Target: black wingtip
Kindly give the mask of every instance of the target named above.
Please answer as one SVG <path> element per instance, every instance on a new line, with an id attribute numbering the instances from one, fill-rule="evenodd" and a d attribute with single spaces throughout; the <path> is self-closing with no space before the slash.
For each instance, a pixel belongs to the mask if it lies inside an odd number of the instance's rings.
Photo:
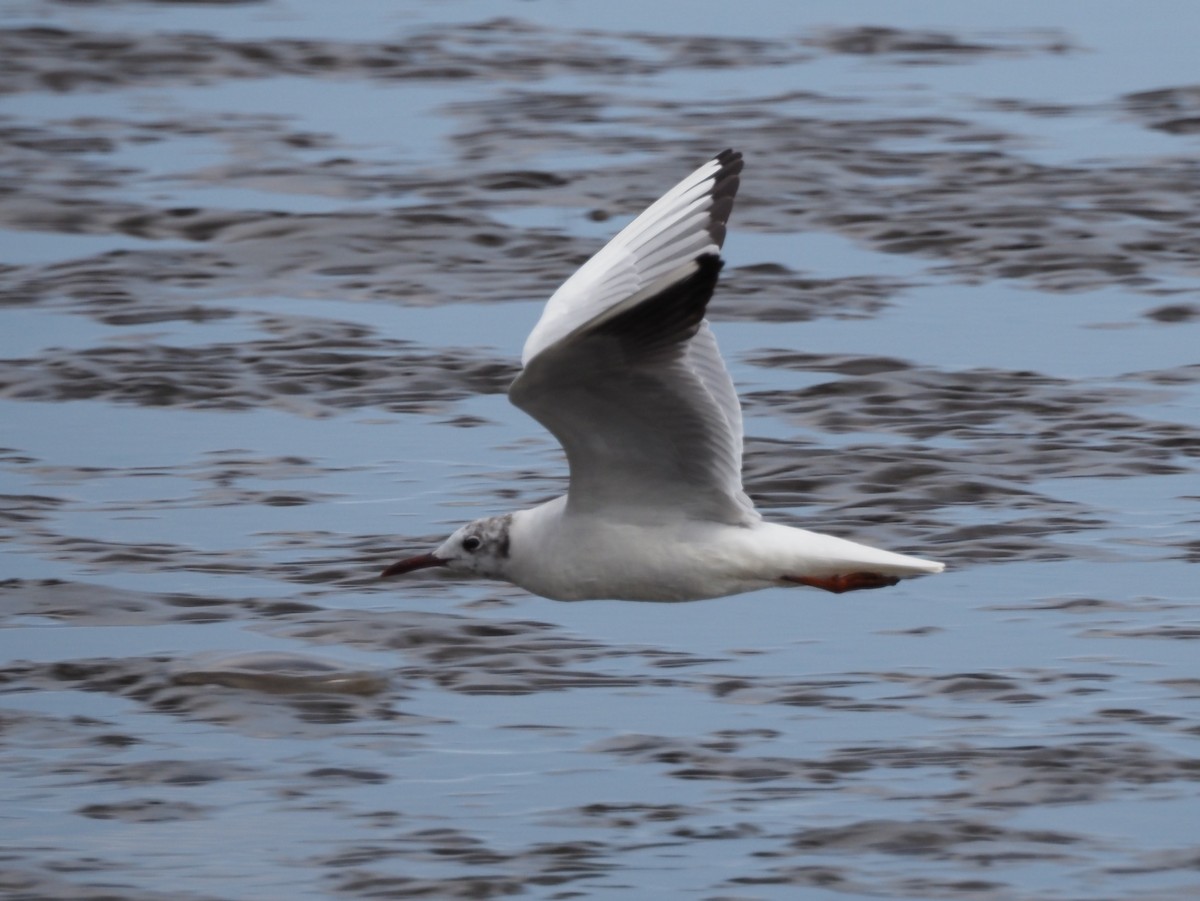
<path id="1" fill-rule="evenodd" d="M 679 346 L 697 332 L 703 319 L 707 305 L 713 294 L 723 262 L 717 253 L 704 253 L 694 259 L 695 271 L 632 308 L 619 314 L 596 329 L 596 334 L 608 334 L 617 338 L 627 347 L 631 357 L 645 357 L 655 352 Z"/>
<path id="2" fill-rule="evenodd" d="M 726 226 L 733 207 L 734 198 L 740 185 L 740 174 L 744 165 L 743 157 L 740 152 L 727 148 L 716 155 L 715 159 L 721 166 L 715 176 L 711 191 L 712 203 L 709 213 L 708 231 L 713 241 L 718 247 L 722 247 L 726 234 Z"/>
<path id="3" fill-rule="evenodd" d="M 736 190 L 737 179 L 744 167 L 743 155 L 739 152 L 731 149 L 727 149 L 717 154 L 714 159 L 721 167 L 715 177 L 715 188 L 720 187 L 732 179 L 734 183 L 731 193 Z"/>
<path id="4" fill-rule="evenodd" d="M 698 275 L 702 281 L 712 280 L 714 284 L 717 277 L 724 266 L 724 262 L 718 254 L 712 253 L 704 253 L 695 258 L 695 262 L 698 268 Z M 697 278 L 695 274 L 692 278 Z"/>
<path id="5" fill-rule="evenodd" d="M 726 148 L 715 156 L 715 160 L 725 166 L 736 164 L 740 168 L 743 157 L 742 153 L 731 148 Z"/>

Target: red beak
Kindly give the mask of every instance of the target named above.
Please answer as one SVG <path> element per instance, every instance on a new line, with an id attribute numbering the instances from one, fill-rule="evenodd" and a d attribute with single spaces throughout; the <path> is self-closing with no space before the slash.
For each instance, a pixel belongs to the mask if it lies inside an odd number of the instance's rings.
<path id="1" fill-rule="evenodd" d="M 432 553 L 427 553 L 402 560 L 389 566 L 381 573 L 380 577 L 384 578 L 406 573 L 420 569 L 447 565 L 448 561 L 438 558 Z"/>

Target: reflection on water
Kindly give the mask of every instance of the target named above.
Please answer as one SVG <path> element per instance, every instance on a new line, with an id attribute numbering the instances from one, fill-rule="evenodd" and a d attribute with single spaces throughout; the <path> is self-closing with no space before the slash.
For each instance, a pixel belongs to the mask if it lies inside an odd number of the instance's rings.
<path id="1" fill-rule="evenodd" d="M 1089 3 L 1087 15 L 980 8 L 855 6 L 870 29 L 832 5 L 742 7 L 705 26 L 676 8 L 359 4 L 352 18 L 321 4 L 282 1 L 227 6 L 10 4 L 1 172 L 0 483 L 4 889 L 15 897 L 227 898 L 383 897 L 1010 898 L 1181 898 L 1195 894 L 1200 677 L 1194 651 L 1200 329 L 1194 152 L 1197 110 L 1187 23 L 1135 21 L 1121 4 Z M 559 449 L 502 394 L 542 299 L 620 224 L 701 159 L 732 144 L 749 160 L 712 318 L 748 410 L 747 486 L 769 515 L 949 562 L 947 574 L 857 598 L 784 590 L 684 605 L 555 602 L 439 573 L 381 585 L 379 567 L 466 519 L 540 502 L 564 487 Z"/>

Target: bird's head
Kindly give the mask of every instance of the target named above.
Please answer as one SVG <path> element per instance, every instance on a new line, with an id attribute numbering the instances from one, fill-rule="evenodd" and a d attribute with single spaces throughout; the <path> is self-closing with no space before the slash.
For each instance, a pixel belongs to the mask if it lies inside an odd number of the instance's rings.
<path id="1" fill-rule="evenodd" d="M 483 576 L 504 578 L 510 553 L 510 531 L 512 515 L 508 514 L 476 520 L 458 529 L 433 552 L 407 558 L 390 565 L 381 573 L 381 577 L 389 577 L 431 567 L 446 567 L 456 571 Z"/>

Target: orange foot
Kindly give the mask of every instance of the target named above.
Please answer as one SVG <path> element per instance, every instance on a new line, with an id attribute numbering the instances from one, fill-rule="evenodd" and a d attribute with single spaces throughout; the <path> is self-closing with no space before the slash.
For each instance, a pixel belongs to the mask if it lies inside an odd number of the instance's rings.
<path id="1" fill-rule="evenodd" d="M 806 577 L 785 575 L 781 577 L 783 581 L 818 588 L 838 594 L 854 590 L 884 588 L 897 584 L 900 578 L 869 572 L 856 572 L 826 577 Z"/>

